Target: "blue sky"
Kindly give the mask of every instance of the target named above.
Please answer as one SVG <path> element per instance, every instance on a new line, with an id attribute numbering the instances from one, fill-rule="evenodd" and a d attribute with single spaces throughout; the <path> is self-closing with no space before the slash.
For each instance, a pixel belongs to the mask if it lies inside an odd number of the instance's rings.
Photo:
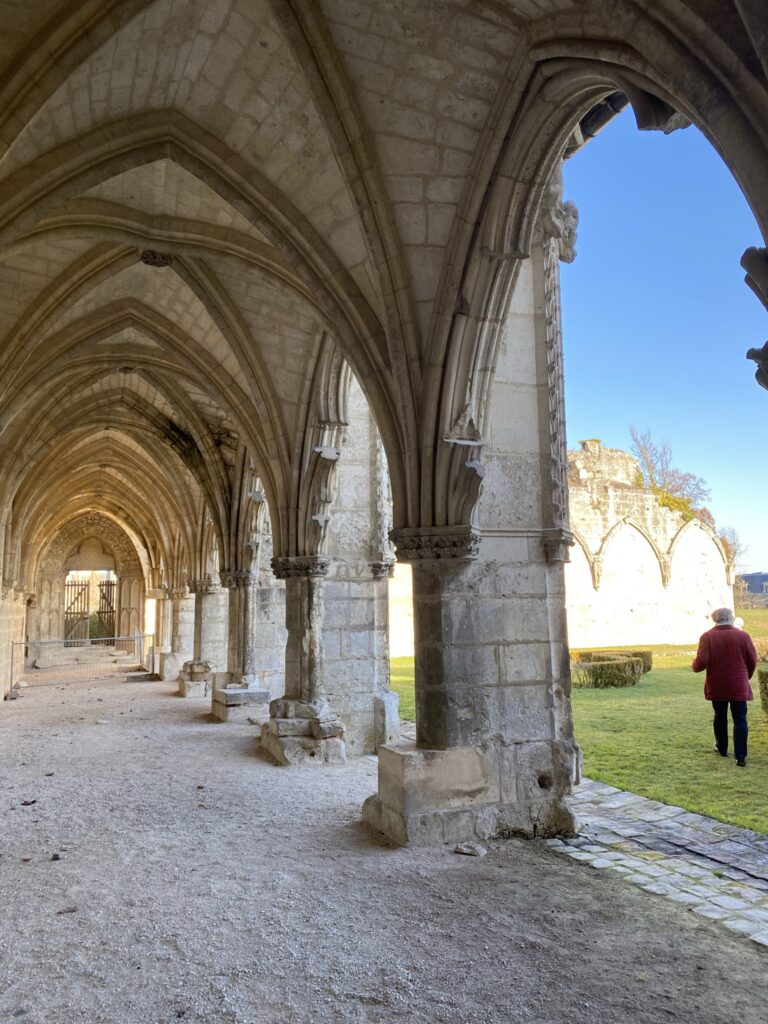
<path id="1" fill-rule="evenodd" d="M 744 281 L 739 261 L 745 247 L 762 244 L 757 224 L 740 189 L 721 158 L 695 127 L 668 135 L 637 131 L 631 111 L 626 111 L 564 165 L 565 197 L 578 205 L 580 216 L 576 261 L 570 265 L 561 264 L 568 448 L 577 448 L 579 438 L 599 437 L 606 446 L 630 449 L 629 425 L 651 430 L 655 440 L 669 439 L 676 465 L 705 479 L 712 493 L 710 507 L 719 525 L 734 526 L 749 549 L 743 564 L 745 571 L 768 570 L 768 488 L 764 454 L 768 433 L 768 393 L 754 382 L 755 364 L 744 359 L 747 347 L 760 347 L 768 336 L 768 316 Z"/>

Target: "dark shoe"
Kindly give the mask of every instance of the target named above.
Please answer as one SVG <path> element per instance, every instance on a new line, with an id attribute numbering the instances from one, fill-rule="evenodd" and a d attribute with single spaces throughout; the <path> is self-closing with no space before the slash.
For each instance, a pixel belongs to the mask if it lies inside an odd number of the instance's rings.
<path id="1" fill-rule="evenodd" d="M 722 752 L 718 747 L 716 743 L 713 748 L 716 753 L 723 757 L 727 757 L 728 756 L 727 752 Z"/>
<path id="2" fill-rule="evenodd" d="M 746 763 L 745 759 L 741 759 L 736 761 L 736 765 L 743 768 L 746 767 Z"/>

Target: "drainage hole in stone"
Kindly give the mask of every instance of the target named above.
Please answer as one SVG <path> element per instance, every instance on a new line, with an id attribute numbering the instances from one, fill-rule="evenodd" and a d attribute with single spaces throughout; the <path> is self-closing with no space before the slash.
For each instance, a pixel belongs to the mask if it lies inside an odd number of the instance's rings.
<path id="1" fill-rule="evenodd" d="M 543 774 L 538 777 L 538 784 L 541 789 L 548 789 L 552 787 L 553 781 L 550 775 L 546 774 Z"/>

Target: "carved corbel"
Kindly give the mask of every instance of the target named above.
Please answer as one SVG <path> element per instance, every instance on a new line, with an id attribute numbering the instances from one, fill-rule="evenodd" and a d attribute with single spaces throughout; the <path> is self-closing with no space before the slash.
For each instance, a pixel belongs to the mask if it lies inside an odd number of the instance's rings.
<path id="1" fill-rule="evenodd" d="M 274 557 L 271 563 L 273 572 L 276 578 L 285 580 L 286 579 L 302 577 L 326 577 L 330 564 L 330 559 L 315 555 L 300 557 Z"/>
<path id="2" fill-rule="evenodd" d="M 394 576 L 395 566 L 395 562 L 386 560 L 388 561 L 376 561 L 371 563 L 372 574 L 374 578 L 384 578 Z"/>
<path id="3" fill-rule="evenodd" d="M 335 498 L 335 487 L 341 450 L 335 446 L 325 445 L 316 445 L 312 450 L 312 455 L 307 474 L 307 485 L 308 491 L 307 506 L 309 513 L 305 526 L 304 550 L 308 552 L 319 552 L 323 550 L 330 516 L 330 509 Z"/>
<path id="4" fill-rule="evenodd" d="M 556 529 L 547 532 L 542 539 L 542 545 L 544 550 L 545 558 L 548 563 L 569 562 L 570 560 L 569 548 L 573 546 L 575 542 L 573 535 L 568 529 Z"/>
<path id="5" fill-rule="evenodd" d="M 745 282 L 768 311 L 768 249 L 751 247 L 746 250 L 741 259 L 741 266 L 746 271 Z M 746 354 L 746 358 L 753 361 L 757 364 L 755 378 L 759 385 L 768 390 L 768 341 L 760 348 L 750 348 Z"/>
<path id="6" fill-rule="evenodd" d="M 471 559 L 479 555 L 480 533 L 471 526 L 427 528 L 404 528 L 391 531 L 390 537 L 396 548 L 398 561 L 408 562 L 449 559 Z"/>
<path id="7" fill-rule="evenodd" d="M 453 484 L 448 496 L 447 516 L 450 523 L 461 524 L 473 524 L 485 474 L 485 469 L 481 457 L 485 444 L 475 423 L 471 407 L 468 402 L 443 439 L 443 443 L 448 446 L 448 478 Z"/>

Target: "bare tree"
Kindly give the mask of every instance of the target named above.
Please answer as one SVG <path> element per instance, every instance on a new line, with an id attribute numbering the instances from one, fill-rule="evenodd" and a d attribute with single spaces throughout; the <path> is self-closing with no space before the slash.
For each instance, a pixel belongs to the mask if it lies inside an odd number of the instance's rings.
<path id="1" fill-rule="evenodd" d="M 694 474 L 684 472 L 673 466 L 670 442 L 665 439 L 659 445 L 654 441 L 650 431 L 640 432 L 633 424 L 629 429 L 633 444 L 631 450 L 639 462 L 643 485 L 658 495 L 680 500 L 686 504 L 694 516 L 705 510 L 708 517 L 712 518 L 705 506 L 711 495 L 705 480 Z M 707 522 L 706 518 L 697 516 Z"/>
<path id="2" fill-rule="evenodd" d="M 717 532 L 719 538 L 725 550 L 728 557 L 729 563 L 737 569 L 743 570 L 746 557 L 748 552 L 748 548 L 741 540 L 735 528 L 731 526 L 723 526 Z"/>

